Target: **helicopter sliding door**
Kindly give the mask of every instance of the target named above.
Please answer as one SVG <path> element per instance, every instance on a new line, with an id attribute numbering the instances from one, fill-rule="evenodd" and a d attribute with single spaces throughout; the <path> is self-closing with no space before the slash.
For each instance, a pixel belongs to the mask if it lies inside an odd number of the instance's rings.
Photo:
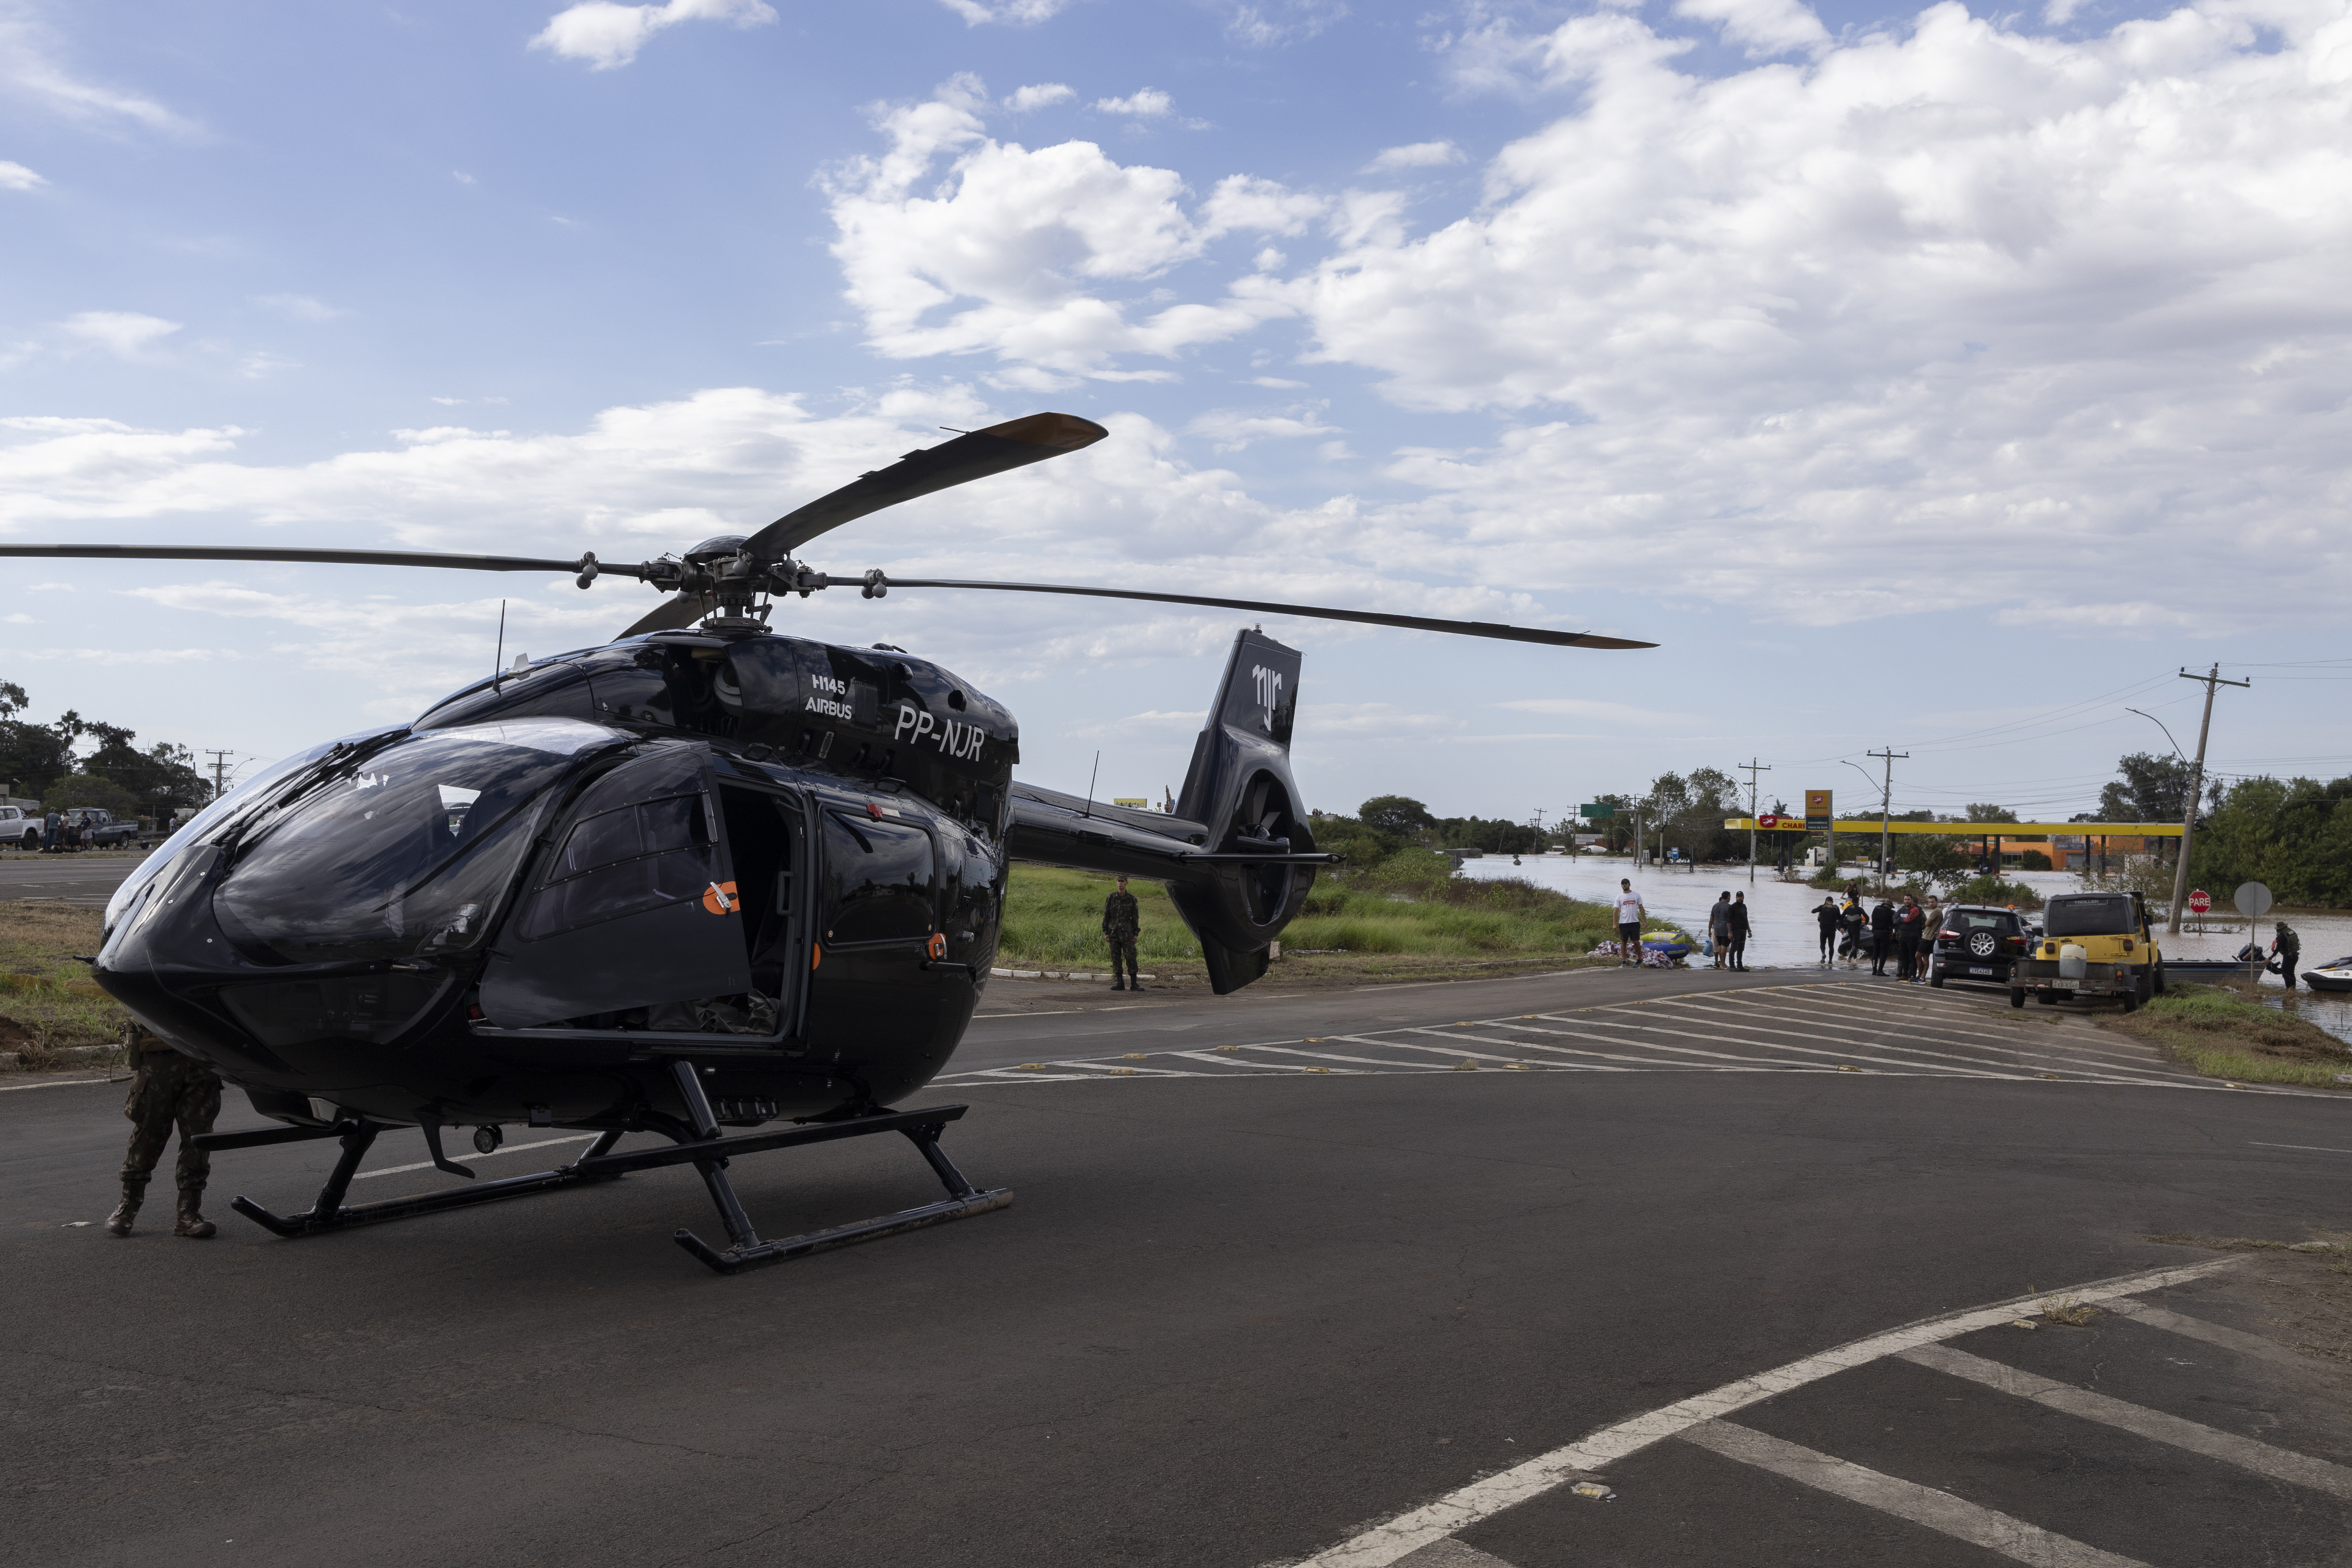
<path id="1" fill-rule="evenodd" d="M 479 987 L 479 1006 L 494 1027 L 662 1027 L 663 1021 L 629 1016 L 745 995 L 754 988 L 727 826 L 703 748 L 677 745 L 625 764 L 588 785 L 557 834 L 557 850 L 526 891 L 492 955 Z M 689 1019 L 669 1026 L 698 1027 Z"/>

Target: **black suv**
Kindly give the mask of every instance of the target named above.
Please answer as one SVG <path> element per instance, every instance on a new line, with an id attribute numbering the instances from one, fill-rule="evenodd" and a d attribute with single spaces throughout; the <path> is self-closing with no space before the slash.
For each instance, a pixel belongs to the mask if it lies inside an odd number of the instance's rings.
<path id="1" fill-rule="evenodd" d="M 1943 987 L 1947 978 L 2006 986 L 2014 963 L 2030 955 L 2035 930 L 2020 911 L 2002 906 L 1957 905 L 1946 910 L 1931 948 L 1929 976 L 1933 986 Z"/>

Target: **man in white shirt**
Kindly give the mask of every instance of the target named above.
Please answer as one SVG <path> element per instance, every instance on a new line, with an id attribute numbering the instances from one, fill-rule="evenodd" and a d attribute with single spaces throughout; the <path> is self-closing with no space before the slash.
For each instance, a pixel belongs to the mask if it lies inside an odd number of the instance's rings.
<path id="1" fill-rule="evenodd" d="M 1642 957 L 1641 932 L 1644 911 L 1640 896 L 1633 891 L 1629 879 L 1621 879 L 1621 892 L 1615 902 L 1621 959 L 1620 966 L 1639 966 Z"/>

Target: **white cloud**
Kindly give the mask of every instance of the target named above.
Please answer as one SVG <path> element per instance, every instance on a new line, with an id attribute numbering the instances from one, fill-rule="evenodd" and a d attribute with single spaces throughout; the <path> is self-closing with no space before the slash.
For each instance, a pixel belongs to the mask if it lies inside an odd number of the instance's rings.
<path id="1" fill-rule="evenodd" d="M 58 119 L 110 131 L 126 123 L 153 132 L 182 135 L 194 132 L 194 124 L 147 97 L 84 79 L 60 61 L 58 44 L 50 30 L 21 9 L 14 15 L 0 16 L 0 96 L 26 103 Z"/>
<path id="2" fill-rule="evenodd" d="M 70 317 L 58 325 L 69 335 L 98 345 L 125 359 L 136 359 L 143 349 L 164 337 L 182 330 L 182 324 L 142 313 L 121 311 L 84 311 Z"/>
<path id="3" fill-rule="evenodd" d="M 1045 83 L 1023 86 L 1004 100 L 1004 107 L 1015 113 L 1024 113 L 1069 101 L 1076 96 L 1073 89 L 1063 83 Z"/>
<path id="4" fill-rule="evenodd" d="M 666 4 L 624 5 L 609 0 L 584 0 L 553 16 L 541 31 L 530 40 L 530 47 L 545 49 L 561 57 L 586 61 L 593 70 L 612 69 L 631 63 L 646 41 L 657 31 L 690 20 L 721 21 L 741 28 L 775 22 L 777 13 L 762 0 L 667 0 Z"/>
<path id="5" fill-rule="evenodd" d="M 1349 7 L 1339 0 L 1267 0 L 1264 3 L 1235 5 L 1228 18 L 1226 32 L 1237 41 L 1259 47 L 1277 47 L 1313 37 L 1349 15 Z"/>
<path id="6" fill-rule="evenodd" d="M 1311 220 L 1324 215 L 1331 205 L 1325 198 L 1307 193 L 1295 192 L 1276 182 L 1247 175 L 1231 175 L 1220 181 L 1201 211 L 1205 226 L 1219 233 L 1245 230 L 1296 236 L 1304 232 Z M 1280 265 L 1280 252 L 1276 252 L 1276 265 Z"/>
<path id="7" fill-rule="evenodd" d="M 310 295 L 284 293 L 255 297 L 256 302 L 291 321 L 312 324 L 319 324 L 342 318 L 352 313 L 346 309 L 331 306 Z"/>
<path id="8" fill-rule="evenodd" d="M 1278 377 L 1262 375 L 1251 379 L 1249 384 L 1265 388 L 1280 390 L 1302 389 L 1309 384 L 1304 382 Z"/>
<path id="9" fill-rule="evenodd" d="M 941 0 L 942 4 L 971 26 L 995 23 L 1002 24 L 1034 25 L 1049 19 L 1068 6 L 1072 0 L 1003 0 L 997 4 L 984 4 L 978 0 Z"/>
<path id="10" fill-rule="evenodd" d="M 1172 98 L 1166 91 L 1146 87 L 1125 98 L 1106 98 L 1096 100 L 1092 108 L 1100 112 L 1142 118 L 1164 117 L 1172 110 Z"/>
<path id="11" fill-rule="evenodd" d="M 1072 141 L 1035 150 L 988 138 L 980 113 L 989 101 L 978 79 L 960 76 L 926 102 L 887 109 L 878 119 L 889 149 L 835 170 L 826 185 L 839 237 L 834 247 L 873 347 L 890 358 L 988 352 L 1009 363 L 1003 384 L 1045 389 L 1076 374 L 1111 379 L 1169 374 L 1117 368 L 1121 354 L 1173 355 L 1191 346 L 1232 337 L 1289 308 L 1268 300 L 1258 282 L 1244 279 L 1220 302 L 1165 304 L 1111 297 L 1118 289 L 1157 279 L 1237 228 L 1297 230 L 1323 204 L 1270 182 L 1239 174 L 1222 181 L 1197 216 L 1186 209 L 1186 184 L 1173 170 L 1117 163 L 1092 142 Z"/>
<path id="12" fill-rule="evenodd" d="M 42 176 L 26 165 L 11 161 L 0 160 L 0 189 L 20 191 L 35 189 L 47 183 Z"/>
<path id="13" fill-rule="evenodd" d="M 1365 551 L 1496 582 L 1575 581 L 1580 558 L 1610 576 L 1808 622 L 2017 601 L 2030 570 L 2034 613 L 2128 630 L 2198 581 L 2208 629 L 2271 614 L 2317 615 L 2323 580 L 2348 566 L 2341 454 L 2352 441 L 2352 18 L 2342 0 L 2212 0 L 2077 42 L 2021 35 L 1939 4 L 1907 31 L 1826 47 L 1813 63 L 1705 77 L 1674 68 L 1679 46 L 1623 14 L 1577 17 L 1520 57 L 1576 107 L 1493 161 L 1482 209 L 1424 237 L 1349 196 L 1337 248 L 1305 274 L 1263 286 L 1313 323 L 1319 358 L 1375 372 L 1402 405 L 1533 416 L 1480 449 L 1399 453 L 1389 477 L 1426 488 L 1422 505 L 1367 509 Z M 2268 588 L 2249 565 L 2255 551 L 2305 567 Z"/>
<path id="14" fill-rule="evenodd" d="M 1240 450 L 1259 440 L 1325 437 L 1339 434 L 1340 427 L 1322 423 L 1321 413 L 1326 405 L 1300 405 L 1280 415 L 1255 414 L 1228 409 L 1211 409 L 1197 416 L 1187 425 L 1187 433 L 1209 437 L 1218 451 Z"/>
<path id="15" fill-rule="evenodd" d="M 1465 155 L 1452 142 L 1441 140 L 1391 147 L 1379 153 L 1364 169 L 1367 174 L 1403 169 L 1433 167 L 1459 163 L 1465 161 Z"/>
<path id="16" fill-rule="evenodd" d="M 1675 15 L 1718 24 L 1727 40 L 1743 45 L 1750 58 L 1765 58 L 1790 52 L 1817 53 L 1830 44 L 1828 32 L 1811 8 L 1801 0 L 1677 0 Z"/>

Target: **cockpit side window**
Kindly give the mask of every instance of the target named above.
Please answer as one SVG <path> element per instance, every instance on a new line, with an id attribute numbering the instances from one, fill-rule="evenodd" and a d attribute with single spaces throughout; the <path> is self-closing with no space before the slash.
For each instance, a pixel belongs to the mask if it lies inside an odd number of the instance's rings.
<path id="1" fill-rule="evenodd" d="M 543 885 L 521 912 L 515 934 L 525 942 L 676 902 L 700 900 L 719 878 L 718 847 L 698 755 L 683 752 L 666 765 L 660 760 L 618 770 L 585 791 Z M 652 798 L 629 798 L 643 791 Z"/>

